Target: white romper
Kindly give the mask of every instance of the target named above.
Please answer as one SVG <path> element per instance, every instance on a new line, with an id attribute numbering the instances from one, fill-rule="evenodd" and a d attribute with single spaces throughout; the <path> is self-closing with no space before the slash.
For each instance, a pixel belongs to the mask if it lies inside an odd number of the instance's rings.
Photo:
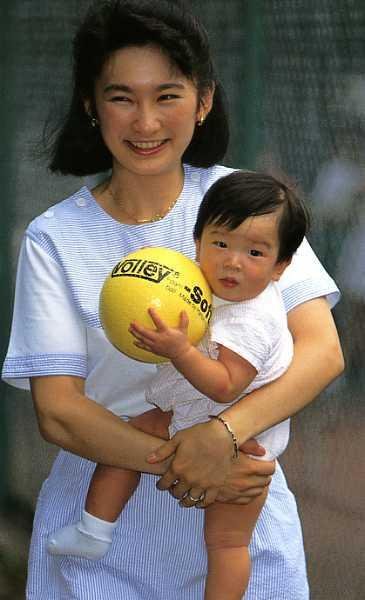
<path id="1" fill-rule="evenodd" d="M 293 340 L 287 325 L 287 316 L 278 284 L 272 282 L 255 298 L 242 302 L 229 302 L 213 296 L 213 312 L 208 331 L 199 345 L 199 349 L 211 358 L 216 359 L 218 355 L 218 344 L 231 350 L 249 362 L 257 371 L 256 377 L 243 392 L 240 397 L 276 379 L 286 371 L 292 359 L 293 353 Z M 217 415 L 237 401 L 221 404 L 200 393 L 171 363 L 165 363 L 158 366 L 158 374 L 146 389 L 146 400 L 164 411 L 173 411 L 169 430 L 171 438 L 178 430 L 209 420 L 209 415 Z M 256 436 L 257 441 L 267 450 L 264 459 L 273 460 L 283 453 L 288 443 L 289 438 L 290 420 L 288 419 Z"/>

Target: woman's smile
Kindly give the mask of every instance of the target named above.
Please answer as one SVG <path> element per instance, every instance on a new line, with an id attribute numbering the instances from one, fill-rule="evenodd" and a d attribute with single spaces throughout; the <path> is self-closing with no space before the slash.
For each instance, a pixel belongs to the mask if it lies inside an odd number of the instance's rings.
<path id="1" fill-rule="evenodd" d="M 138 141 L 126 140 L 126 143 L 132 151 L 141 156 L 149 156 L 157 154 L 166 147 L 169 140 L 167 138 L 162 140 L 148 141 Z"/>

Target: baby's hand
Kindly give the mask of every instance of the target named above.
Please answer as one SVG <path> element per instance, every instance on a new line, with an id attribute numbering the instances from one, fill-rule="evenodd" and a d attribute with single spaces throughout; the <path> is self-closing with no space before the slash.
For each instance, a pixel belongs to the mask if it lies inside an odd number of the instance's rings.
<path id="1" fill-rule="evenodd" d="M 155 309 L 149 307 L 148 312 L 157 329 L 146 328 L 135 321 L 130 324 L 129 331 L 136 339 L 135 345 L 140 348 L 168 358 L 172 360 L 182 356 L 187 351 L 191 348 L 191 344 L 187 336 L 189 320 L 186 312 L 182 311 L 180 315 L 178 328 L 168 327 L 160 317 Z"/>

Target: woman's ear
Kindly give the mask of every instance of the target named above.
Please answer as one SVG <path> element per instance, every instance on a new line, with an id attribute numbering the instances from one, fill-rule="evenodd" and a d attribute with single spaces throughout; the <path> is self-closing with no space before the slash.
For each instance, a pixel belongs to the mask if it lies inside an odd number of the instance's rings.
<path id="1" fill-rule="evenodd" d="M 99 126 L 99 122 L 95 115 L 96 115 L 96 111 L 93 109 L 93 105 L 91 101 L 89 100 L 84 100 L 84 106 L 85 112 L 88 117 L 90 121 L 91 126 L 94 128 L 98 126 Z"/>
<path id="2" fill-rule="evenodd" d="M 91 118 L 93 117 L 91 106 L 91 102 L 89 99 L 85 99 L 83 102 L 85 111 L 87 115 Z"/>
<path id="3" fill-rule="evenodd" d="M 213 83 L 211 88 L 207 89 L 199 100 L 197 114 L 197 122 L 201 125 L 204 121 L 212 108 L 215 90 L 215 84 Z"/>

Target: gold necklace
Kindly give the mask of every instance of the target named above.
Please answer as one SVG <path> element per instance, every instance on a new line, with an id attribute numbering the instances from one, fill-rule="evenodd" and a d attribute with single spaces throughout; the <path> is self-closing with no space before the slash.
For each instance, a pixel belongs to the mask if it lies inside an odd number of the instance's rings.
<path id="1" fill-rule="evenodd" d="M 125 208 L 121 207 L 122 211 L 126 214 L 128 218 L 135 222 L 137 224 L 143 224 L 156 222 L 162 220 L 171 210 L 177 202 L 179 195 L 167 208 L 163 213 L 157 213 L 150 218 L 144 219 L 138 219 L 125 210 Z M 109 185 L 106 190 L 114 202 L 116 204 L 115 196 L 113 191 Z"/>

